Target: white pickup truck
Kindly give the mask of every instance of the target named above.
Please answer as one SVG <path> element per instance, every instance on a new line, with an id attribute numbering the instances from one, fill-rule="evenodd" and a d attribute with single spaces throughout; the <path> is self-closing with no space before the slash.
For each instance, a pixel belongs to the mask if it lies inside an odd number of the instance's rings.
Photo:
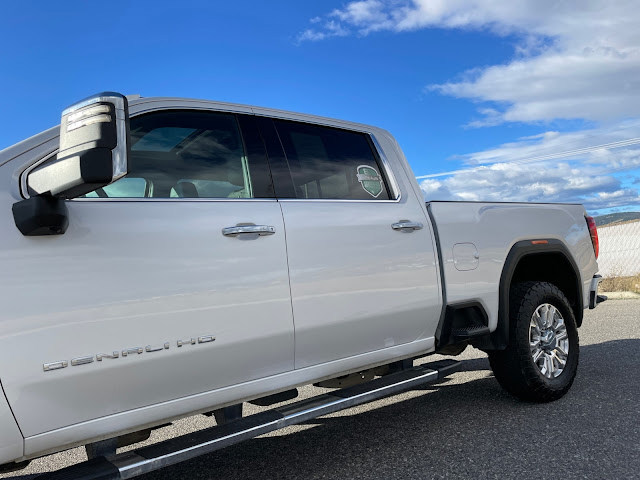
<path id="1" fill-rule="evenodd" d="M 596 225 L 581 205 L 426 201 L 395 138 L 382 129 L 333 119 L 234 104 L 171 98 L 130 98 L 106 91 L 64 110 L 61 124 L 0 152 L 0 297 L 0 463 L 4 471 L 19 469 L 34 458 L 84 444 L 90 460 L 63 478 L 129 478 L 269 431 L 442 378 L 452 364 L 413 365 L 413 360 L 433 353 L 458 354 L 469 344 L 487 352 L 497 381 L 512 394 L 529 401 L 551 401 L 567 393 L 576 374 L 579 354 L 578 330 L 585 310 L 599 303 Z M 219 426 L 189 437 L 117 455 L 116 447 L 140 441 L 153 427 L 196 413 L 215 414 Z M 309 400 L 293 402 L 242 418 L 242 402 L 270 405 L 295 398 L 297 387 L 308 383 L 335 389 Z"/>

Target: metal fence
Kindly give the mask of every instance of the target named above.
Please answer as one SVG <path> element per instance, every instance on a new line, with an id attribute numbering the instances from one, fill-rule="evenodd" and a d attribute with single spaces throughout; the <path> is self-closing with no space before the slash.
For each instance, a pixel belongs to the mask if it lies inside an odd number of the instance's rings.
<path id="1" fill-rule="evenodd" d="M 629 223 L 599 227 L 598 232 L 600 247 L 600 251 L 598 260 L 599 272 L 603 277 L 626 276 L 632 276 L 640 273 L 640 221 L 636 221 Z"/>

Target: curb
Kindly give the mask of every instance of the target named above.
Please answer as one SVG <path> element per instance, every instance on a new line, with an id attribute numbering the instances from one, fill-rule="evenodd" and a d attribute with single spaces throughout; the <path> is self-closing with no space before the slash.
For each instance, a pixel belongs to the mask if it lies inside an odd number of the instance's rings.
<path id="1" fill-rule="evenodd" d="M 598 292 L 604 295 L 610 300 L 631 299 L 640 299 L 640 294 L 634 292 L 625 291 L 621 292 Z"/>

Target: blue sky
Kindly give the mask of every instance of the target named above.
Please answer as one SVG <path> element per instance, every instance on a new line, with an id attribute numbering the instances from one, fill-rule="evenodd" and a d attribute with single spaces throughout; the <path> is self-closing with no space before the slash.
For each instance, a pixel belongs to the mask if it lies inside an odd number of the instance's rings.
<path id="1" fill-rule="evenodd" d="M 1 109 L 5 118 L 0 134 L 0 149 L 58 123 L 61 110 L 78 99 L 105 89 L 151 96 L 183 96 L 251 104 L 317 114 L 377 125 L 390 130 L 398 139 L 417 176 L 456 173 L 420 179 L 426 199 L 542 201 L 583 202 L 591 213 L 640 209 L 640 105 L 640 35 L 633 1 L 576 0 L 559 3 L 547 0 L 381 0 L 308 2 L 290 1 L 182 2 L 63 2 L 25 1 L 3 5 L 0 27 Z"/>

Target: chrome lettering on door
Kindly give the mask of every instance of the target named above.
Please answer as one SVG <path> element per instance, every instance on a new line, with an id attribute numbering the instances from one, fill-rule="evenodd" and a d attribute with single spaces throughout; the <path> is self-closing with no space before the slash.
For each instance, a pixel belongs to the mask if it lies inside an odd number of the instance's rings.
<path id="1" fill-rule="evenodd" d="M 60 369 L 65 368 L 69 365 L 67 361 L 57 361 L 59 362 L 55 362 L 47 363 L 43 364 L 43 369 L 45 372 Z"/>
<path id="2" fill-rule="evenodd" d="M 145 351 L 148 352 L 153 352 L 160 351 L 164 349 L 169 349 L 169 342 L 165 342 L 163 345 L 159 346 L 155 346 L 148 345 L 145 347 Z"/>
<path id="3" fill-rule="evenodd" d="M 177 347 L 182 347 L 183 345 L 187 345 L 191 344 L 192 345 L 196 344 L 196 339 L 194 338 L 190 338 L 187 340 L 177 340 Z"/>
<path id="4" fill-rule="evenodd" d="M 130 348 L 122 350 L 122 356 L 125 357 L 131 354 L 142 354 L 145 350 L 141 347 L 132 347 L 134 348 Z"/>
<path id="5" fill-rule="evenodd" d="M 144 347 L 136 347 L 126 348 L 119 351 L 116 350 L 109 354 L 105 353 L 100 353 L 93 355 L 72 358 L 70 361 L 62 360 L 43 364 L 43 371 L 45 372 L 67 368 L 69 365 L 74 366 L 86 365 L 95 362 L 93 361 L 101 362 L 105 359 L 118 359 L 121 355 L 123 358 L 133 355 L 139 355 L 145 353 L 152 353 L 170 349 L 171 342 L 165 342 L 158 345 L 147 345 Z M 196 337 L 190 337 L 186 340 L 181 339 L 176 341 L 176 346 L 181 347 L 187 345 L 193 345 L 214 342 L 216 338 L 212 335 L 204 335 Z"/>
<path id="6" fill-rule="evenodd" d="M 112 354 L 107 354 L 101 353 L 96 355 L 96 360 L 98 361 L 102 361 L 104 357 L 105 358 L 113 359 L 119 357 L 119 352 L 117 351 L 113 351 Z"/>
<path id="7" fill-rule="evenodd" d="M 82 365 L 91 363 L 95 360 L 93 356 L 83 356 L 85 357 L 80 357 L 72 359 L 71 361 L 71 365 L 74 366 Z"/>

